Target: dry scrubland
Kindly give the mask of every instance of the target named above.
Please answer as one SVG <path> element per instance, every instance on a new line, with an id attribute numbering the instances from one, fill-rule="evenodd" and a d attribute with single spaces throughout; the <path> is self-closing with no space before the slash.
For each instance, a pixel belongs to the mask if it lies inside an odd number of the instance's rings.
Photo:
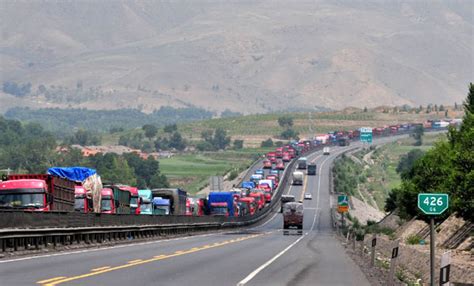
<path id="1" fill-rule="evenodd" d="M 350 106 L 366 106 L 439 103 L 451 104 L 464 98 L 466 84 L 474 77 L 472 66 L 473 54 L 471 41 L 473 33 L 472 3 L 468 1 L 315 1 L 263 1 L 235 2 L 173 1 L 169 2 L 149 1 L 3 1 L 0 7 L 0 31 L 0 82 L 11 81 L 21 83 L 32 82 L 32 94 L 19 98 L 0 92 L 0 113 L 13 106 L 52 107 L 84 107 L 94 109 L 140 108 L 147 112 L 164 105 L 179 107 L 191 104 L 214 111 L 221 111 L 227 108 L 248 114 L 293 109 L 315 110 L 324 107 L 338 109 Z M 43 85 L 48 92 L 38 92 L 39 85 Z"/>

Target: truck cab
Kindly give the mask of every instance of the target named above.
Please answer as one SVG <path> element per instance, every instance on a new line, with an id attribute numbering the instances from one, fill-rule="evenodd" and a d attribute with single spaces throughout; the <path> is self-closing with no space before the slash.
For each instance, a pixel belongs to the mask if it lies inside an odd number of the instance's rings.
<path id="1" fill-rule="evenodd" d="M 141 200 L 139 196 L 138 189 L 139 188 L 123 185 L 121 185 L 117 187 L 121 190 L 130 192 L 130 214 L 140 214 L 141 208 L 140 209 Z"/>
<path id="2" fill-rule="evenodd" d="M 140 210 L 140 214 L 143 215 L 152 215 L 153 213 L 153 208 L 152 201 L 153 199 L 151 190 L 146 190 L 148 189 L 144 190 L 138 190 L 138 193 L 140 197 L 141 201 Z"/>
<path id="3" fill-rule="evenodd" d="M 101 213 L 110 214 L 115 214 L 116 212 L 114 194 L 113 190 L 110 188 L 103 188 L 101 192 Z"/>
<path id="4" fill-rule="evenodd" d="M 75 211 L 83 212 L 84 213 L 88 213 L 93 211 L 92 204 L 92 200 L 89 196 L 88 198 L 87 192 L 84 188 L 83 186 L 77 185 L 75 187 Z"/>
<path id="5" fill-rule="evenodd" d="M 154 197 L 152 203 L 153 201 L 153 214 L 156 215 L 169 215 L 170 213 L 170 199 L 165 199 L 161 197 Z"/>
<path id="6" fill-rule="evenodd" d="M 254 198 L 257 204 L 258 210 L 262 210 L 264 207 L 265 203 L 265 199 L 264 195 L 262 191 L 260 191 L 250 192 L 249 197 L 250 197 Z"/>
<path id="7" fill-rule="evenodd" d="M 308 164 L 307 169 L 307 175 L 316 175 L 316 173 L 317 165 L 315 164 Z"/>
<path id="8" fill-rule="evenodd" d="M 306 157 L 302 157 L 298 159 L 297 164 L 297 169 L 306 169 L 307 165 L 307 159 Z"/>
<path id="9" fill-rule="evenodd" d="M 33 179 L 29 179 L 27 180 L 12 180 L 0 182 L 0 208 L 7 209 L 21 209 L 39 211 L 48 211 L 50 210 L 48 202 L 50 199 L 46 190 L 47 188 L 45 180 Z"/>
<path id="10" fill-rule="evenodd" d="M 229 211 L 228 204 L 225 202 L 211 202 L 210 205 L 210 214 L 214 216 L 229 216 Z"/>

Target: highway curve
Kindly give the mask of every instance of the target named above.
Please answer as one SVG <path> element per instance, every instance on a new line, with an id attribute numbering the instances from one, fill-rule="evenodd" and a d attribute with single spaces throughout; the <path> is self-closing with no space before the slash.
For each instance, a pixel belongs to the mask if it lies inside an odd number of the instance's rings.
<path id="1" fill-rule="evenodd" d="M 304 201 L 305 210 L 303 235 L 283 235 L 281 214 L 275 212 L 259 225 L 237 231 L 230 230 L 223 232 L 166 240 L 151 241 L 98 249 L 90 249 L 0 261 L 0 285 L 180 285 L 358 285 L 370 285 L 365 276 L 355 263 L 346 255 L 343 247 L 335 238 L 331 224 L 330 209 L 329 178 L 328 174 L 331 163 L 338 154 L 361 143 L 355 143 L 347 147 L 332 147 L 331 155 L 325 156 L 319 151 L 308 156 L 309 161 L 314 161 L 318 167 L 316 176 L 307 176 L 303 186 L 286 186 L 284 191 L 301 199 L 304 192 L 311 192 L 313 199 Z M 378 143 L 395 140 L 391 138 L 379 139 Z"/>

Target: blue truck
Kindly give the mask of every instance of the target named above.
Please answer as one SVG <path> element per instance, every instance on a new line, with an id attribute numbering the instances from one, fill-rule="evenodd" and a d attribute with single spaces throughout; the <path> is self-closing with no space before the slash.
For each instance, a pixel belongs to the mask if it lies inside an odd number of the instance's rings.
<path id="1" fill-rule="evenodd" d="M 236 211 L 236 203 L 234 202 L 234 198 L 233 193 L 229 192 L 210 192 L 208 198 L 208 204 L 211 215 L 223 215 L 231 217 L 235 216 Z"/>

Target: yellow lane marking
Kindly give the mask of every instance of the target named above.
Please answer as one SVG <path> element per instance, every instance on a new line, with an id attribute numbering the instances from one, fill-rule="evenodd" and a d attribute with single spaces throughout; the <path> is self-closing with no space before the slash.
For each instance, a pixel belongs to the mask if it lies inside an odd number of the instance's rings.
<path id="1" fill-rule="evenodd" d="M 50 282 L 57 280 L 64 279 L 65 277 L 63 276 L 59 276 L 61 277 L 56 277 L 45 280 L 39 281 L 36 283 L 41 284 L 42 284 Z"/>
<path id="2" fill-rule="evenodd" d="M 175 254 L 182 254 L 186 251 L 176 251 Z"/>
<path id="3" fill-rule="evenodd" d="M 105 267 L 95 268 L 90 270 L 92 271 L 95 272 L 93 271 L 98 271 L 110 268 L 112 266 L 103 266 Z"/>
<path id="4" fill-rule="evenodd" d="M 231 242 L 227 241 L 226 242 L 209 245 L 205 245 L 199 248 L 194 248 L 190 250 L 177 252 L 173 254 L 165 255 L 154 256 L 153 258 L 144 260 L 139 259 L 139 260 L 130 261 L 126 264 L 92 272 L 70 277 L 60 277 L 52 278 L 48 280 L 39 281 L 38 283 L 44 286 L 53 286 L 61 284 L 66 282 L 73 281 L 109 272 L 131 267 L 170 258 L 192 253 L 202 251 L 206 249 L 219 247 L 224 245 L 231 244 Z M 242 240 L 246 240 L 265 235 L 263 233 L 261 234 L 256 234 L 247 236 L 242 238 Z"/>

